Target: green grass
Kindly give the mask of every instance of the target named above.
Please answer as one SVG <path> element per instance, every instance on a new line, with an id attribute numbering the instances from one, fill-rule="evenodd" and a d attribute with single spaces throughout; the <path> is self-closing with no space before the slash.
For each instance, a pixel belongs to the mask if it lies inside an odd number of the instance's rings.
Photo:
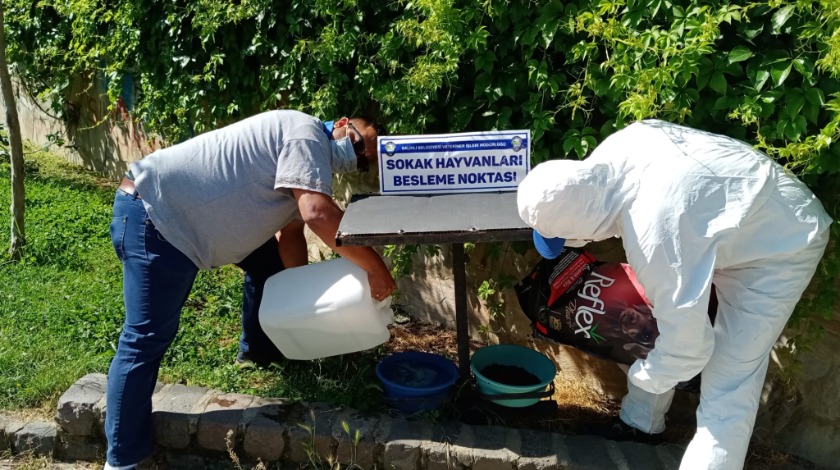
<path id="1" fill-rule="evenodd" d="M 8 157 L 0 157 L 0 202 L 5 228 L 0 231 L 0 409 L 49 408 L 70 385 L 89 372 L 107 373 L 124 317 L 120 265 L 112 249 L 108 233 L 114 185 L 49 153 L 37 152 L 26 155 L 26 225 L 27 245 L 22 262 L 11 262 L 8 257 L 10 226 L 10 171 Z M 233 363 L 239 345 L 242 272 L 233 267 L 201 272 L 181 317 L 179 334 L 163 361 L 159 381 L 176 382 L 234 392 L 350 405 L 360 409 L 375 409 L 382 406 L 373 369 L 384 349 L 369 352 L 317 361 L 293 361 L 271 369 L 240 370 Z"/>

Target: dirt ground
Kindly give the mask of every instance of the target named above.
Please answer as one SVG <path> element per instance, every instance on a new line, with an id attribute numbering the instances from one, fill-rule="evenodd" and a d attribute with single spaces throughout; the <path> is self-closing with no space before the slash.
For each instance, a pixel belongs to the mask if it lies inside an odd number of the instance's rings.
<path id="1" fill-rule="evenodd" d="M 555 391 L 550 400 L 543 400 L 533 407 L 516 409 L 503 407 L 485 401 L 481 411 L 487 414 L 489 420 L 515 427 L 524 427 L 555 432 L 572 432 L 577 422 L 606 420 L 617 415 L 621 403 L 605 401 L 595 392 L 591 390 L 583 383 L 569 383 L 558 378 L 554 383 Z M 457 337 L 455 331 L 446 327 L 410 320 L 404 323 L 391 325 L 391 339 L 384 345 L 393 353 L 414 350 L 439 354 L 452 360 L 457 363 Z M 470 340 L 470 353 L 487 344 L 480 341 Z M 463 388 L 457 392 L 468 395 L 470 400 L 483 400 L 477 395 L 470 395 L 471 391 Z M 474 383 L 469 383 L 470 388 L 475 388 Z"/>
<path id="2" fill-rule="evenodd" d="M 457 405 L 445 411 L 451 419 L 459 420 L 469 424 L 493 424 L 570 434 L 579 434 L 581 427 L 588 423 L 606 421 L 617 417 L 621 402 L 604 400 L 584 383 L 571 383 L 567 380 L 557 379 L 555 383 L 555 391 L 550 400 L 543 400 L 528 408 L 507 408 L 484 401 L 475 393 L 473 384 L 464 385 L 457 393 L 456 402 L 478 402 L 483 404 L 475 406 Z M 385 346 L 392 353 L 414 350 L 439 354 L 457 362 L 457 337 L 455 331 L 440 325 L 427 324 L 409 319 L 403 323 L 391 325 L 391 338 Z M 750 445 L 745 470 L 762 470 L 815 469 L 814 464 L 777 450 L 754 438 Z M 694 432 L 694 423 L 689 419 L 675 425 L 670 425 L 663 436 L 666 442 L 687 445 Z M 477 341 L 470 341 L 470 353 L 487 344 Z M 697 398 L 684 393 L 676 398 L 691 401 Z"/>
<path id="3" fill-rule="evenodd" d="M 471 424 L 493 424 L 576 435 L 583 424 L 598 421 L 605 421 L 617 416 L 620 402 L 604 401 L 582 381 L 578 383 L 557 379 L 555 383 L 555 391 L 550 400 L 543 400 L 529 408 L 506 408 L 484 401 L 472 389 L 472 384 L 464 385 L 457 393 L 463 398 L 456 398 L 455 402 L 476 404 L 454 406 L 444 410 L 448 418 Z M 454 330 L 442 326 L 418 322 L 410 320 L 390 326 L 391 338 L 384 346 L 392 353 L 414 350 L 439 354 L 457 362 L 457 338 Z M 805 470 L 817 468 L 811 463 L 777 450 L 754 438 L 751 443 L 745 470 Z M 97 464 L 65 464 L 27 456 L 19 456 L 14 459 L 4 459 L 0 456 L 0 469 L 93 469 Z M 687 444 L 694 431 L 692 423 L 685 423 L 679 426 L 668 426 L 665 437 L 666 442 Z M 47 419 L 52 415 L 42 408 L 16 413 L 18 419 Z M 470 353 L 487 344 L 477 341 L 470 341 Z"/>

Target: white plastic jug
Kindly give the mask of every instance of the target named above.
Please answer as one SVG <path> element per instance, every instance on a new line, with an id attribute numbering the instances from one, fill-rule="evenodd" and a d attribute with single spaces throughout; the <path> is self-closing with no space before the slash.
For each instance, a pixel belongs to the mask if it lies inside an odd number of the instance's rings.
<path id="1" fill-rule="evenodd" d="M 287 358 L 307 360 L 355 352 L 372 348 L 386 342 L 391 335 L 387 327 L 393 320 L 390 297 L 380 302 L 375 301 L 371 296 L 367 273 L 360 267 L 347 259 L 339 258 L 282 271 L 270 277 L 266 282 L 259 312 L 259 321 L 267 336 Z"/>

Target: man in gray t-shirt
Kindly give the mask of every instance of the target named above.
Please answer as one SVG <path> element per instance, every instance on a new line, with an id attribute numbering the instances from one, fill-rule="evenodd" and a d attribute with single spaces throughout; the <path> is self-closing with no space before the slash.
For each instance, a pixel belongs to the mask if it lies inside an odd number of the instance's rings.
<path id="1" fill-rule="evenodd" d="M 328 247 L 367 270 L 372 296 L 379 301 L 390 295 L 396 284 L 378 253 L 367 247 L 335 247 L 335 235 L 344 212 L 332 201 L 332 175 L 367 167 L 376 157 L 377 127 L 364 119 L 339 119 L 330 133 L 318 119 L 296 111 L 270 111 L 155 152 L 132 165 L 129 178 L 124 179 L 115 197 L 114 214 L 110 228 L 113 246 L 123 265 L 126 318 L 108 378 L 106 429 L 108 444 L 106 468 L 132 468 L 152 452 L 151 400 L 161 359 L 177 333 L 180 311 L 187 298 L 198 270 L 241 262 L 280 232 L 277 251 L 284 267 L 300 266 L 308 261 L 303 228 L 307 225 Z"/>

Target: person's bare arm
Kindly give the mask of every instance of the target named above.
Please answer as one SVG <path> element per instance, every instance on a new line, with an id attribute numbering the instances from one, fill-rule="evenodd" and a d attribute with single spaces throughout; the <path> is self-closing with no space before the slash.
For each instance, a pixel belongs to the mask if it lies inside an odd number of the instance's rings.
<path id="1" fill-rule="evenodd" d="M 307 244 L 304 232 L 305 225 L 303 221 L 296 219 L 287 225 L 277 234 L 278 242 L 278 252 L 285 268 L 290 268 L 307 265 L 308 261 L 308 255 Z"/>
<path id="2" fill-rule="evenodd" d="M 334 202 L 330 197 L 323 193 L 298 189 L 292 190 L 304 222 L 329 248 L 363 268 L 367 272 L 372 296 L 378 300 L 382 300 L 389 296 L 396 287 L 396 285 L 390 272 L 378 253 L 369 247 L 337 247 L 335 243 L 335 236 L 344 213 Z"/>

